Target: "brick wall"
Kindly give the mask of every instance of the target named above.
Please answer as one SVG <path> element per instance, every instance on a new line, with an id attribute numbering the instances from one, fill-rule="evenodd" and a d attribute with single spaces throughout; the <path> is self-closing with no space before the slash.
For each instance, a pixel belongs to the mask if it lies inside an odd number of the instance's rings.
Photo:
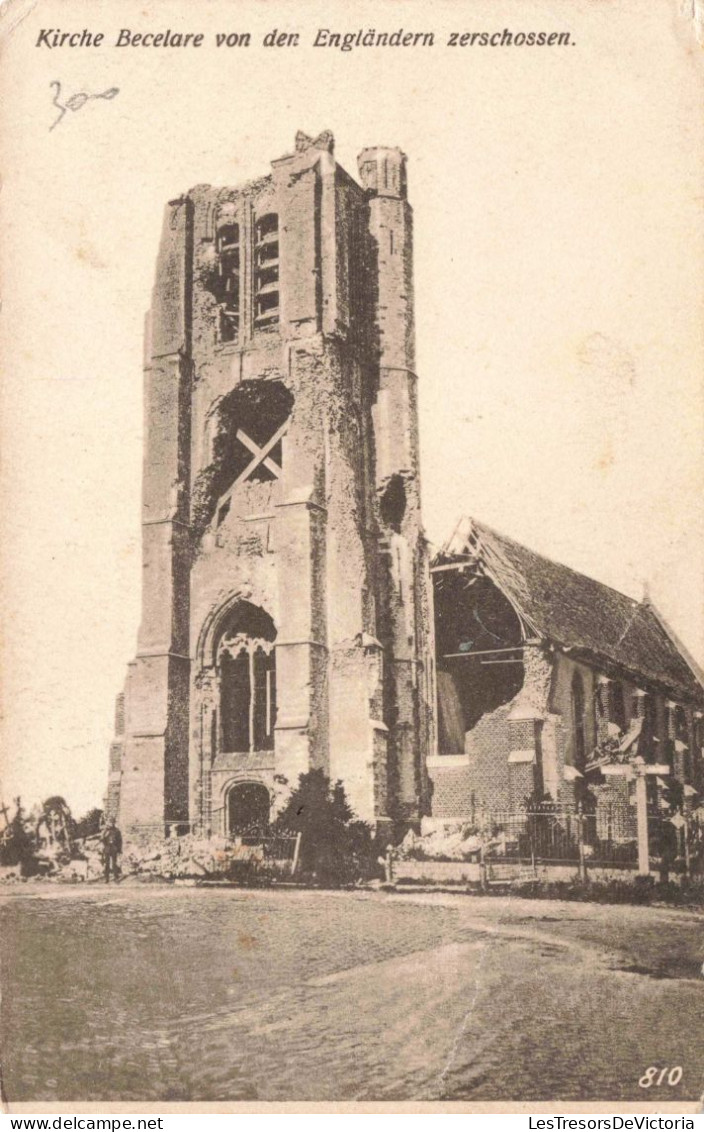
<path id="1" fill-rule="evenodd" d="M 115 740 L 110 744 L 109 755 L 109 774 L 119 773 L 122 768 L 122 760 L 124 749 L 124 740 Z"/>
<path id="2" fill-rule="evenodd" d="M 434 768 L 429 772 L 433 783 L 432 806 L 433 816 L 448 819 L 455 819 L 471 821 L 473 816 L 472 775 L 469 765 L 460 767 Z"/>
<path id="3" fill-rule="evenodd" d="M 433 818 L 472 820 L 477 809 L 502 809 L 519 806 L 533 789 L 535 768 L 531 763 L 508 764 L 512 745 L 512 732 L 517 729 L 525 740 L 525 749 L 532 748 L 535 723 L 531 721 L 508 722 L 512 704 L 503 706 L 481 718 L 472 731 L 467 734 L 467 762 L 465 766 L 449 765 L 445 767 L 434 762 L 429 772 L 433 783 L 432 814 Z"/>
<path id="4" fill-rule="evenodd" d="M 472 785 L 478 804 L 484 808 L 504 808 L 508 805 L 511 785 L 508 759 L 510 752 L 508 717 L 511 705 L 504 705 L 495 711 L 481 718 L 467 737 L 467 747 Z"/>

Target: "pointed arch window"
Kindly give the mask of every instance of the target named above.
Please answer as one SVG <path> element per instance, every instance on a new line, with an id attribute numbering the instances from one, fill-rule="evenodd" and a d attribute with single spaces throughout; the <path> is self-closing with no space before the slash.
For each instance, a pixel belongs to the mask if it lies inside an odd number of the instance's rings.
<path id="1" fill-rule="evenodd" d="M 223 750 L 229 753 L 269 750 L 274 749 L 274 726 L 276 710 L 276 685 L 274 642 L 238 635 L 222 640 L 218 658 L 221 676 L 221 729 Z"/>
<path id="2" fill-rule="evenodd" d="M 704 718 L 701 711 L 697 710 L 693 714 L 693 733 L 694 747 L 692 763 L 693 775 L 700 786 L 704 775 L 702 767 L 704 763 Z"/>
<path id="3" fill-rule="evenodd" d="M 689 781 L 691 777 L 691 767 L 689 743 L 689 731 L 686 711 L 684 707 L 678 704 L 673 709 L 673 722 L 672 729 L 673 733 L 674 761 L 676 770 L 684 780 Z"/>
<path id="4" fill-rule="evenodd" d="M 264 329 L 279 323 L 279 235 L 278 216 L 274 213 L 269 213 L 257 219 L 255 227 L 254 268 L 254 317 L 255 329 Z"/>
<path id="5" fill-rule="evenodd" d="M 274 750 L 274 731 L 276 716 L 276 668 L 274 639 L 276 634 L 271 618 L 261 609 L 243 601 L 236 608 L 220 638 L 216 653 L 216 662 L 219 674 L 220 693 L 219 714 L 219 749 L 227 754 Z"/>
<path id="6" fill-rule="evenodd" d="M 625 732 L 627 728 L 625 702 L 623 686 L 620 681 L 612 681 L 610 685 L 610 693 L 611 705 L 610 720 L 618 727 L 621 732 Z"/>
<path id="7" fill-rule="evenodd" d="M 583 680 L 578 670 L 574 672 L 571 689 L 574 755 L 574 765 L 578 770 L 583 771 L 586 764 L 587 747 L 586 704 Z"/>
<path id="8" fill-rule="evenodd" d="M 656 695 L 649 691 L 645 696 L 643 705 L 644 715 L 642 747 L 651 761 L 658 761 L 660 738 L 658 726 L 658 715 Z"/>

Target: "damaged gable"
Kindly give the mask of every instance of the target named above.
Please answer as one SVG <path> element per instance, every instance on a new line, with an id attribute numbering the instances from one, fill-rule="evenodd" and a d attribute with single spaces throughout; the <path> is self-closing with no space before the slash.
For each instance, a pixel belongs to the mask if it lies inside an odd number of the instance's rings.
<path id="1" fill-rule="evenodd" d="M 634 758 L 661 768 L 693 798 L 704 789 L 704 691 L 696 673 L 651 608 L 550 560 L 466 518 L 431 564 L 435 612 L 437 691 L 437 755 L 429 762 L 433 788 L 432 818 L 472 820 L 478 810 L 522 809 L 528 798 L 596 807 L 602 816 L 614 806 L 630 814 L 629 767 Z M 648 803 L 657 808 L 670 789 L 652 771 Z"/>
<path id="2" fill-rule="evenodd" d="M 663 627 L 650 604 L 639 602 L 589 577 L 548 559 L 472 519 L 463 519 L 435 561 L 434 570 L 445 564 L 477 559 L 514 606 L 528 637 L 538 637 L 592 658 L 605 660 L 669 691 L 674 697 L 704 704 L 704 692 L 695 672 Z"/>
<path id="3" fill-rule="evenodd" d="M 483 715 L 512 700 L 522 687 L 524 675 L 522 653 L 523 631 L 515 611 L 500 589 L 483 571 L 481 563 L 475 561 L 456 571 L 441 572 L 435 576 L 435 598 L 438 704 L 438 743 L 441 754 L 455 754 L 465 751 L 465 736 Z"/>

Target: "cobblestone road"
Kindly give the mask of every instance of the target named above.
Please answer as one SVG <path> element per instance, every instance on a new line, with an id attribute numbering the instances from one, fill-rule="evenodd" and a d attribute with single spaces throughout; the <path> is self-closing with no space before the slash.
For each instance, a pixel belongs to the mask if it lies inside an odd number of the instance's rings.
<path id="1" fill-rule="evenodd" d="M 152 886 L 67 888 L 46 886 L 13 890 L 1 899 L 5 956 L 3 1010 L 5 1090 L 10 1100 L 238 1100 L 592 1099 L 670 1101 L 694 1100 L 701 1094 L 704 1000 L 702 919 L 688 912 L 508 899 L 369 893 L 254 892 Z M 638 1082 L 650 1065 L 683 1067 L 680 1083 L 645 1092 Z"/>

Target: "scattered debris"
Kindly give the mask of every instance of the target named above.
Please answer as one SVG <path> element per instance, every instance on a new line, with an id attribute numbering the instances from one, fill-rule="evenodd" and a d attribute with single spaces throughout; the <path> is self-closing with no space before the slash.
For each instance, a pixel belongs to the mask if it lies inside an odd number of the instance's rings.
<path id="1" fill-rule="evenodd" d="M 6 805 L 0 805 L 0 814 L 4 820 L 4 827 L 0 832 L 0 882 L 6 883 L 31 878 L 49 878 L 64 881 L 88 880 L 102 873 L 102 861 L 97 837 L 80 839 L 76 835 L 77 825 L 65 800 L 59 796 L 52 796 L 29 814 L 25 812 L 19 797 L 15 799 L 15 814 L 11 820 Z"/>
<path id="2" fill-rule="evenodd" d="M 204 839 L 191 834 L 179 837 L 163 838 L 157 836 L 143 837 L 141 841 L 128 844 L 122 858 L 123 877 L 131 876 L 144 879 L 165 880 L 207 880 L 226 879 L 252 883 L 262 880 L 288 879 L 294 873 L 296 837 L 233 838 L 215 837 Z"/>
<path id="3" fill-rule="evenodd" d="M 126 845 L 121 861 L 121 879 L 200 881 L 211 879 L 227 879 L 250 883 L 290 878 L 296 870 L 300 834 L 280 834 L 276 836 L 202 839 L 194 835 L 165 837 L 156 833 L 134 838 Z M 15 801 L 15 815 L 10 819 L 8 808 L 0 804 L 0 866 L 0 883 L 13 883 L 35 878 L 70 883 L 103 880 L 104 866 L 101 811 L 92 811 L 80 822 L 75 822 L 64 798 L 51 797 L 33 814 L 26 814 L 18 797 Z"/>
<path id="4" fill-rule="evenodd" d="M 457 824 L 437 829 L 424 835 L 419 835 L 410 830 L 397 850 L 399 859 L 417 860 L 462 861 L 476 860 L 482 847 L 482 840 L 474 828 L 464 823 Z"/>

